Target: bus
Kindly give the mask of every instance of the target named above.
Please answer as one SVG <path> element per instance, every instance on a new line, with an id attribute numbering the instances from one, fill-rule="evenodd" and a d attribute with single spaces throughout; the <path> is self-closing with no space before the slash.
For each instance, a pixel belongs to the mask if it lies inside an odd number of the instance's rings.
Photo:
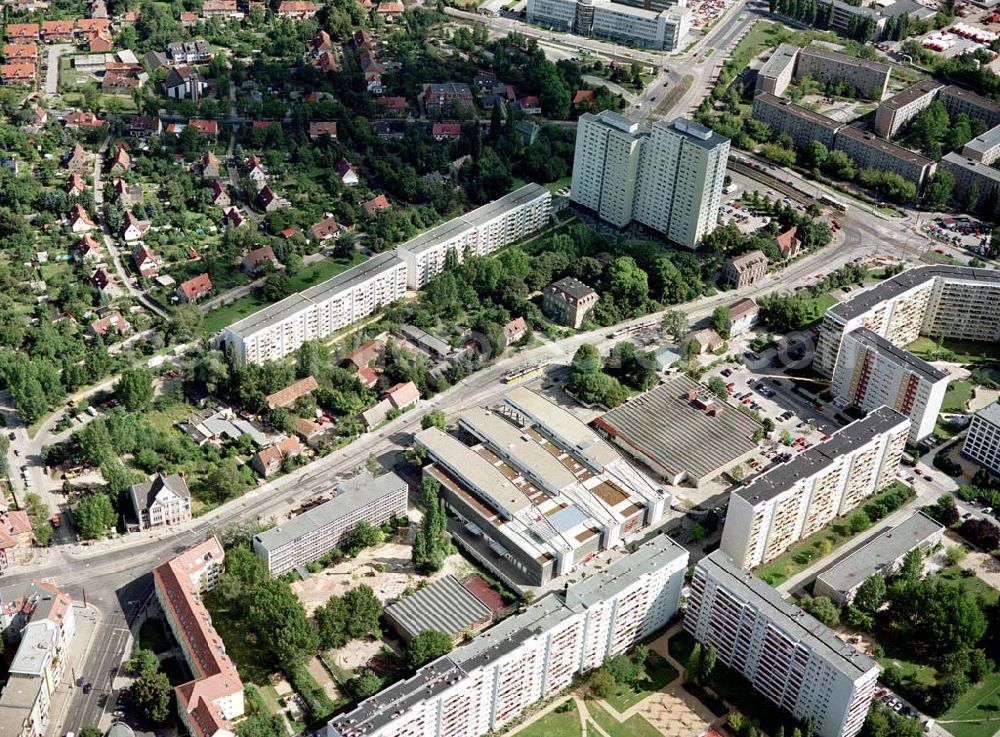
<path id="1" fill-rule="evenodd" d="M 825 193 L 820 195 L 819 201 L 824 204 L 832 207 L 841 212 L 847 212 L 847 205 Z"/>
<path id="2" fill-rule="evenodd" d="M 548 360 L 521 365 L 509 371 L 503 375 L 503 383 L 509 384 L 531 378 L 540 374 L 548 364 Z"/>

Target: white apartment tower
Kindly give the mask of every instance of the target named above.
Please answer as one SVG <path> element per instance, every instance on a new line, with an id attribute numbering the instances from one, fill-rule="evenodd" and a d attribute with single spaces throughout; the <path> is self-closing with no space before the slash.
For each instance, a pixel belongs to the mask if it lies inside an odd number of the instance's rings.
<path id="1" fill-rule="evenodd" d="M 614 113 L 604 112 L 598 115 L 584 114 L 579 120 L 574 163 L 571 199 L 618 228 L 635 221 L 661 233 L 673 242 L 692 248 L 697 246 L 704 235 L 715 228 L 730 144 L 728 139 L 697 123 L 679 117 L 670 123 L 656 122 L 649 133 L 640 131 L 638 124 Z"/>
<path id="2" fill-rule="evenodd" d="M 972 418 L 962 450 L 965 455 L 996 474 L 1000 474 L 1000 404 L 994 402 L 975 413 Z"/>
<path id="3" fill-rule="evenodd" d="M 854 405 L 867 412 L 884 405 L 891 407 L 909 417 L 911 421 L 909 440 L 914 444 L 932 433 L 947 389 L 949 375 L 909 352 L 899 348 L 867 328 L 859 328 L 844 336 L 832 383 L 833 392 L 838 402 L 844 405 Z"/>
<path id="4" fill-rule="evenodd" d="M 579 117 L 572 178 L 571 199 L 598 214 L 601 219 L 617 227 L 626 227 L 632 220 L 637 184 L 641 146 L 646 136 L 640 132 L 638 124 L 616 113 L 606 111 L 596 115 L 587 113 Z"/>
<path id="5" fill-rule="evenodd" d="M 855 737 L 862 727 L 875 691 L 879 669 L 875 662 L 838 638 L 830 629 L 800 609 L 784 601 L 778 592 L 740 567 L 721 551 L 716 551 L 697 563 L 684 618 L 684 629 L 698 641 L 715 648 L 720 662 L 744 676 L 756 692 L 799 720 L 812 719 L 818 737 Z"/>
<path id="6" fill-rule="evenodd" d="M 905 416 L 888 407 L 882 407 L 832 434 L 829 439 L 797 455 L 789 462 L 777 465 L 732 493 L 720 548 L 742 567 L 751 569 L 773 560 L 796 542 L 818 531 L 833 519 L 849 512 L 893 481 L 906 444 L 910 423 Z"/>

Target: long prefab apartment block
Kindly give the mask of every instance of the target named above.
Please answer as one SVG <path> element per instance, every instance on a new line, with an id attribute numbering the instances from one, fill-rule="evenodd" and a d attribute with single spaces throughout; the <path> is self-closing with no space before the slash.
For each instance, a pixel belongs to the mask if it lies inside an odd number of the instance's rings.
<path id="1" fill-rule="evenodd" d="M 894 480 L 905 446 L 910 424 L 905 416 L 887 407 L 882 407 L 832 434 L 829 439 L 797 455 L 788 462 L 776 465 L 732 493 L 720 547 L 742 567 L 754 568 L 774 559 L 796 542 L 818 531 L 833 519 L 849 512 Z"/>
<path id="2" fill-rule="evenodd" d="M 875 662 L 838 638 L 830 629 L 802 610 L 786 602 L 777 591 L 739 566 L 721 551 L 715 551 L 697 563 L 684 616 L 684 629 L 699 642 L 716 649 L 719 662 L 743 676 L 757 693 L 799 720 L 812 719 L 818 737 L 855 737 L 862 727 L 875 691 L 879 669 Z"/>
<path id="3" fill-rule="evenodd" d="M 337 484 L 334 498 L 279 525 L 254 536 L 253 541 L 254 552 L 265 561 L 271 576 L 278 576 L 321 557 L 330 551 L 343 545 L 359 522 L 366 522 L 377 527 L 394 518 L 406 515 L 408 487 L 405 481 L 394 473 L 390 472 L 378 477 L 365 473 Z"/>
<path id="4" fill-rule="evenodd" d="M 571 684 L 574 675 L 590 671 L 668 623 L 677 613 L 689 553 L 662 534 L 609 564 L 605 569 L 568 586 L 565 591 L 546 595 L 515 616 L 508 618 L 418 670 L 410 679 L 396 683 L 329 722 L 324 737 L 475 737 L 503 729 L 535 702 L 553 696 Z"/>

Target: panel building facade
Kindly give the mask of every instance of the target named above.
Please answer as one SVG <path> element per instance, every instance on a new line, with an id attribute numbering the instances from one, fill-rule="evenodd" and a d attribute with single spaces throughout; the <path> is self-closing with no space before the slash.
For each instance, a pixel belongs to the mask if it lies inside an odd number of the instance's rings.
<path id="1" fill-rule="evenodd" d="M 993 403 L 975 413 L 972 417 L 962 449 L 962 453 L 995 474 L 1000 474 L 1000 404 Z"/>
<path id="2" fill-rule="evenodd" d="M 636 222 L 661 233 L 670 240 L 690 248 L 696 247 L 704 235 L 715 228 L 730 145 L 729 140 L 696 123 L 682 118 L 653 124 L 651 132 L 642 131 L 638 124 L 614 113 L 605 112 L 598 115 L 584 114 L 578 122 L 571 197 L 574 202 L 592 211 L 605 221 L 620 228 Z"/>
<path id="3" fill-rule="evenodd" d="M 883 407 L 831 434 L 829 439 L 766 471 L 732 493 L 720 548 L 744 568 L 754 568 L 774 559 L 796 542 L 818 531 L 832 520 L 853 510 L 865 500 L 893 482 L 905 447 L 910 424 L 905 416 L 887 407 Z"/>
<path id="4" fill-rule="evenodd" d="M 875 694 L 879 668 L 875 662 L 838 638 L 830 629 L 802 610 L 785 601 L 777 591 L 743 569 L 722 551 L 717 550 L 697 563 L 684 616 L 684 629 L 699 642 L 716 649 L 719 662 L 741 674 L 758 694 L 799 720 L 812 720 L 818 737 L 853 737 L 860 732 Z"/>
<path id="5" fill-rule="evenodd" d="M 889 341 L 866 328 L 858 328 L 844 337 L 832 382 L 833 393 L 840 404 L 856 406 L 867 412 L 884 405 L 891 407 L 910 418 L 911 424 L 909 439 L 914 444 L 932 433 L 947 389 L 949 375 L 909 352 L 895 346 Z"/>
<path id="6" fill-rule="evenodd" d="M 817 344 L 814 367 L 825 376 L 833 376 L 845 334 L 864 326 L 898 347 L 906 346 L 922 335 L 980 342 L 995 342 L 1000 340 L 1000 271 L 943 265 L 934 265 L 910 269 L 880 283 L 829 309 L 824 316 Z"/>
<path id="7" fill-rule="evenodd" d="M 279 576 L 319 558 L 332 550 L 343 546 L 356 525 L 362 521 L 377 527 L 394 518 L 406 516 L 408 487 L 405 481 L 391 472 L 375 478 L 366 473 L 338 484 L 334 498 L 286 522 L 254 536 L 253 551 L 264 560 L 271 576 Z"/>
<path id="8" fill-rule="evenodd" d="M 606 569 L 567 587 L 566 592 L 552 593 L 418 670 L 413 677 L 395 684 L 328 722 L 324 737 L 477 737 L 491 731 L 500 731 L 535 702 L 552 696 L 570 684 L 574 676 L 598 667 L 608 658 L 624 651 L 671 620 L 677 613 L 688 553 L 666 536 L 659 536 L 609 564 Z"/>
<path id="9" fill-rule="evenodd" d="M 526 12 L 527 21 L 532 24 L 574 33 L 581 36 L 591 36 L 630 44 L 639 47 L 670 51 L 678 49 L 686 39 L 691 29 L 693 13 L 690 9 L 674 4 L 670 6 L 658 0 L 649 7 L 637 2 L 622 3 L 612 0 L 528 0 Z"/>

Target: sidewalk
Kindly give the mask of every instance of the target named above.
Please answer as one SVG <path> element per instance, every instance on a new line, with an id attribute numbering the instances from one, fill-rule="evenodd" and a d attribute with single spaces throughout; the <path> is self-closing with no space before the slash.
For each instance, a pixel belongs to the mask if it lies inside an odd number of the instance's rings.
<path id="1" fill-rule="evenodd" d="M 76 631 L 67 651 L 67 664 L 62 677 L 52 696 L 49 712 L 49 724 L 48 733 L 52 735 L 62 735 L 67 714 L 67 710 L 76 692 L 75 678 L 82 672 L 84 662 L 94 642 L 94 634 L 101 619 L 101 614 L 95 605 L 90 604 L 85 607 L 75 601 L 73 605 L 76 618 Z"/>

